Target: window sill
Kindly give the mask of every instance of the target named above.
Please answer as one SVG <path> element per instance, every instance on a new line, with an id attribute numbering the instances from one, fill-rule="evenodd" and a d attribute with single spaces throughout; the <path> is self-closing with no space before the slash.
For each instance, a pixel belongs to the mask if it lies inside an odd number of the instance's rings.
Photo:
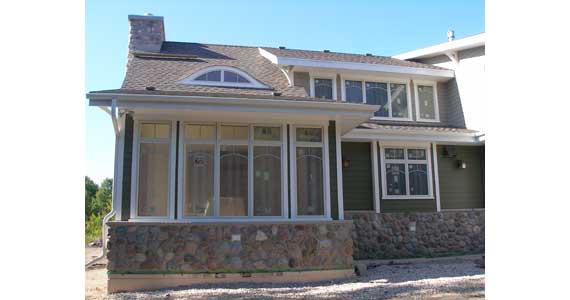
<path id="1" fill-rule="evenodd" d="M 434 200 L 434 197 L 432 196 L 384 196 L 383 195 L 382 200 Z"/>
<path id="2" fill-rule="evenodd" d="M 371 120 L 386 121 L 398 121 L 409 122 L 413 122 L 413 119 L 409 118 L 399 118 L 381 117 L 372 117 Z"/>
<path id="3" fill-rule="evenodd" d="M 417 122 L 433 123 L 440 123 L 440 120 L 438 119 L 417 119 Z"/>

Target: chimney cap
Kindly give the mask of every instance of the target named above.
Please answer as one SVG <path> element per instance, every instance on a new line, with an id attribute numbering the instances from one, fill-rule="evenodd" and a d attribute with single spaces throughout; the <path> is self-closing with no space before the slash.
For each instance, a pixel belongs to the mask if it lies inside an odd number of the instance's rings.
<path id="1" fill-rule="evenodd" d="M 144 15 L 128 15 L 128 19 L 131 20 L 135 19 L 150 20 L 162 20 L 165 19 L 161 16 L 155 16 L 151 14 L 148 15 L 146 14 Z"/>
<path id="2" fill-rule="evenodd" d="M 453 41 L 455 39 L 454 30 L 451 29 L 447 31 L 447 37 L 449 42 Z"/>

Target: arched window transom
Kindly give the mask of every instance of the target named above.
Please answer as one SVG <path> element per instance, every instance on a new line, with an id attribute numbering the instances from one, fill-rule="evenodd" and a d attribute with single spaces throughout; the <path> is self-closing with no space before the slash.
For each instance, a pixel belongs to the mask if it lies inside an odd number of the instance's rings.
<path id="1" fill-rule="evenodd" d="M 269 87 L 261 83 L 248 74 L 236 68 L 220 66 L 206 68 L 199 71 L 180 81 L 179 84 L 194 85 L 221 86 L 230 87 L 238 87 L 261 88 L 269 88 Z"/>

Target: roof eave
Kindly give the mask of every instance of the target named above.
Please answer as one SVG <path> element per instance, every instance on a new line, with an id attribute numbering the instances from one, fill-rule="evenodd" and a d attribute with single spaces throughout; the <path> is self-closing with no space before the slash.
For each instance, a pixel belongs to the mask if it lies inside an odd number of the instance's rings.
<path id="1" fill-rule="evenodd" d="M 374 140 L 414 141 L 436 142 L 444 144 L 484 145 L 485 141 L 484 136 L 477 132 L 439 132 L 424 130 L 414 130 L 380 129 L 367 129 L 355 128 L 343 136 L 343 140 L 350 140 L 354 141 L 363 140 L 369 141 Z"/>
<path id="2" fill-rule="evenodd" d="M 392 56 L 394 58 L 404 60 L 414 59 L 425 58 L 431 57 L 439 55 L 443 55 L 447 52 L 453 52 L 477 47 L 485 45 L 485 32 L 472 36 L 456 40 L 422 48 Z"/>
<path id="3" fill-rule="evenodd" d="M 382 64 L 376 64 L 323 60 L 298 58 L 282 57 L 276 55 L 264 49 L 259 48 L 260 54 L 276 65 L 289 66 L 298 66 L 312 68 L 335 69 L 339 69 L 357 71 L 365 71 L 389 73 L 422 76 L 430 76 L 447 79 L 455 77 L 454 70 L 448 70 L 424 68 L 419 68 L 402 66 L 398 66 Z"/>

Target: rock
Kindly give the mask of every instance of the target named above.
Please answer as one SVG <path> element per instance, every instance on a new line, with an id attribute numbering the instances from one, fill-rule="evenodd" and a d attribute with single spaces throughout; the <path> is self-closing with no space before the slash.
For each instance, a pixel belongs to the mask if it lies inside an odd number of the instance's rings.
<path id="1" fill-rule="evenodd" d="M 365 263 L 357 262 L 354 265 L 354 267 L 356 275 L 361 276 L 367 276 L 368 273 L 367 266 Z"/>
<path id="2" fill-rule="evenodd" d="M 483 255 L 481 259 L 476 259 L 475 262 L 475 266 L 481 268 L 485 268 L 485 255 L 484 257 Z"/>
<path id="3" fill-rule="evenodd" d="M 146 255 L 144 254 L 139 253 L 135 254 L 135 261 L 140 262 L 144 262 L 146 259 Z"/>
<path id="4" fill-rule="evenodd" d="M 267 235 L 262 231 L 260 230 L 258 230 L 256 234 L 255 240 L 258 241 L 264 241 L 268 239 Z"/>
<path id="5" fill-rule="evenodd" d="M 102 239 L 97 239 L 95 240 L 90 243 L 89 244 L 90 247 L 102 247 Z"/>

